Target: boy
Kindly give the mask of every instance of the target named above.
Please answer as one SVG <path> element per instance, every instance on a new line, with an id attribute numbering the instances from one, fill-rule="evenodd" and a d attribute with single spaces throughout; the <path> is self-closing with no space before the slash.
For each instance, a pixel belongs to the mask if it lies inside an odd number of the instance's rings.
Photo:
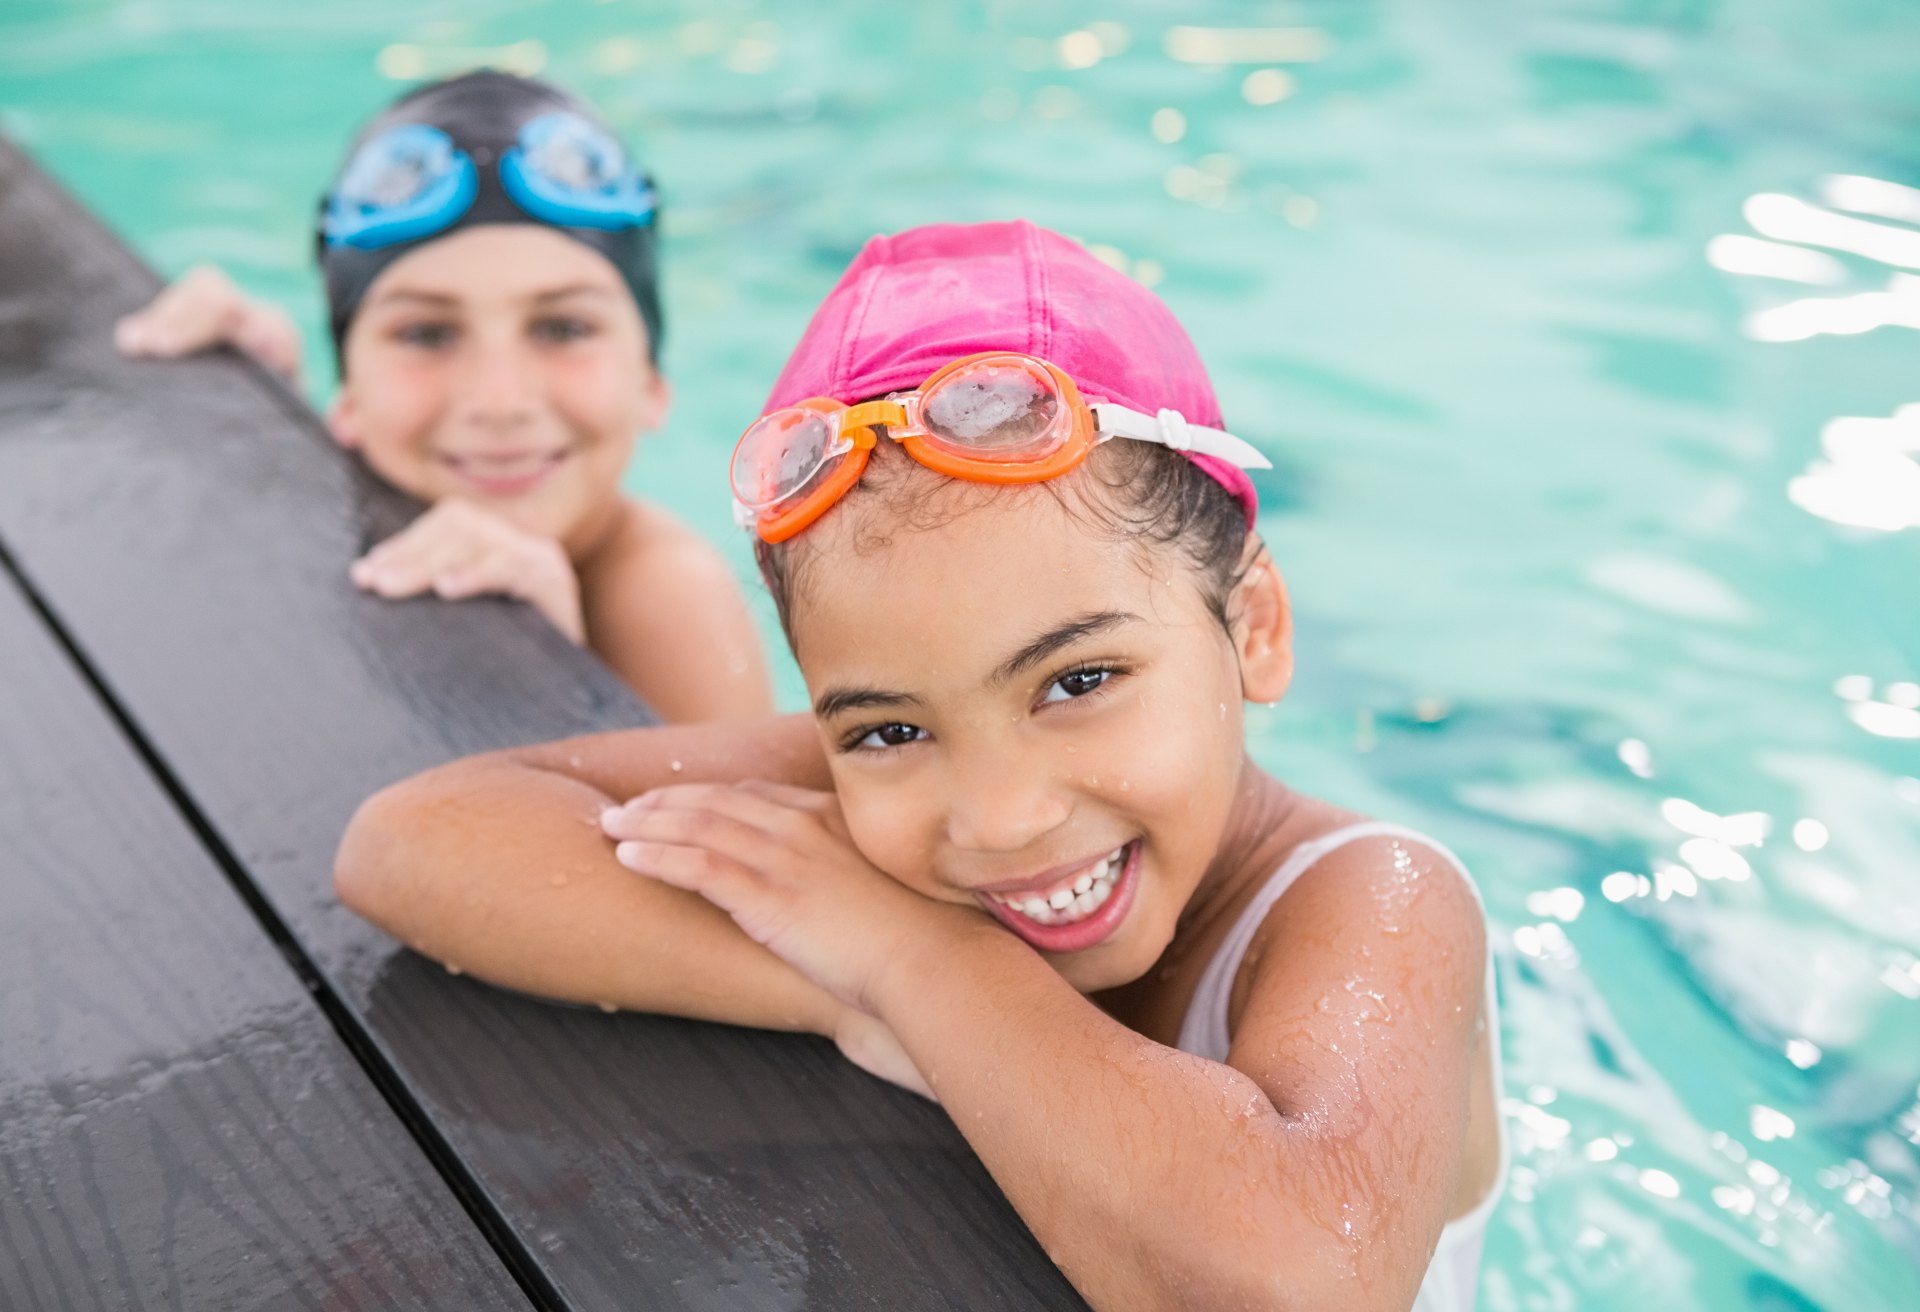
<path id="1" fill-rule="evenodd" d="M 739 588 L 718 552 L 662 508 L 623 497 L 618 486 L 639 435 L 661 425 L 672 394 L 656 367 L 661 321 L 655 277 L 652 190 L 606 126 L 575 98 L 538 81 L 482 70 L 421 88 L 398 100 L 362 131 L 321 208 L 317 237 L 342 383 L 325 419 L 332 435 L 392 484 L 433 505 L 423 516 L 352 564 L 352 581 L 384 597 L 506 595 L 528 602 L 571 639 L 594 649 L 668 722 L 758 716 L 772 710 L 765 660 Z M 170 358 L 225 343 L 292 380 L 301 353 L 296 329 L 282 312 L 249 300 L 218 269 L 196 269 L 116 328 L 116 342 L 127 355 Z"/>

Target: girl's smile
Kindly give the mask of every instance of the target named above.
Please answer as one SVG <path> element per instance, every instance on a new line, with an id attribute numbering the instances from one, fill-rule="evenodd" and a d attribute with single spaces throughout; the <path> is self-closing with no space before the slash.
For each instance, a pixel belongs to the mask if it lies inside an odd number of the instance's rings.
<path id="1" fill-rule="evenodd" d="M 1138 842 L 1129 841 L 1089 863 L 1070 863 L 1064 874 L 1049 873 L 1036 880 L 1014 881 L 994 889 L 980 890 L 981 901 L 987 910 L 1021 937 L 1043 951 L 1060 953 L 1081 951 L 1097 945 L 1121 926 L 1131 908 L 1138 882 Z"/>

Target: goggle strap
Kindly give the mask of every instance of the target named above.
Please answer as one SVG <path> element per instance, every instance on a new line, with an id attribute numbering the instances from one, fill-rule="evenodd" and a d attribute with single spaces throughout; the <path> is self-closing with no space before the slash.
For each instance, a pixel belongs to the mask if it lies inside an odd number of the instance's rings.
<path id="1" fill-rule="evenodd" d="M 1191 424 L 1176 410 L 1162 409 L 1153 417 L 1109 402 L 1091 406 L 1098 431 L 1104 435 L 1156 443 L 1177 451 L 1191 452 L 1216 458 L 1240 469 L 1270 469 L 1272 463 L 1251 444 L 1225 431 Z"/>

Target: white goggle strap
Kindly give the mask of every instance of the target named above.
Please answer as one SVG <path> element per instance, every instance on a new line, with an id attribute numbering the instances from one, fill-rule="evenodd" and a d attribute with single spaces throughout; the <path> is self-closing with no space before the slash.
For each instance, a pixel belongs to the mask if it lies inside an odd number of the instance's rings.
<path id="1" fill-rule="evenodd" d="M 757 525 L 759 513 L 735 498 L 731 500 L 733 520 L 737 527 L 743 530 L 753 530 Z"/>
<path id="2" fill-rule="evenodd" d="M 1272 462 L 1248 442 L 1222 430 L 1189 424 L 1177 410 L 1163 409 L 1153 417 L 1109 402 L 1090 406 L 1100 434 L 1156 443 L 1176 450 L 1214 457 L 1240 469 L 1270 469 Z"/>

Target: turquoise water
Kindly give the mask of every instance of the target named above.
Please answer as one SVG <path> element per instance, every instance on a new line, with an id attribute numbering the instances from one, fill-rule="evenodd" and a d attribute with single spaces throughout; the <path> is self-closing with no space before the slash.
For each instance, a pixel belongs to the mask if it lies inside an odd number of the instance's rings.
<path id="1" fill-rule="evenodd" d="M 1481 1298 L 1488 1309 L 1912 1307 L 1920 1275 L 1920 395 L 1920 195 L 1846 179 L 1920 184 L 1920 9 L 1908 0 L 1638 0 L 927 6 L 845 4 L 804 24 L 790 5 L 0 0 L 0 121 L 168 274 L 208 259 L 292 309 L 313 338 L 309 376 L 327 377 L 307 222 L 349 126 L 408 79 L 487 57 L 574 84 L 640 142 L 667 189 L 668 363 L 681 406 L 631 474 L 632 488 L 677 505 L 749 567 L 718 492 L 728 441 L 752 414 L 812 305 L 867 234 L 921 221 L 1027 215 L 1092 243 L 1170 300 L 1210 361 L 1232 425 L 1277 453 L 1263 523 L 1298 605 L 1301 678 L 1284 706 L 1257 719 L 1256 755 L 1299 787 L 1439 833 L 1475 866 L 1495 921 L 1515 1155 L 1508 1200 L 1493 1220 Z M 1214 27 L 1260 28 L 1222 51 Z"/>

